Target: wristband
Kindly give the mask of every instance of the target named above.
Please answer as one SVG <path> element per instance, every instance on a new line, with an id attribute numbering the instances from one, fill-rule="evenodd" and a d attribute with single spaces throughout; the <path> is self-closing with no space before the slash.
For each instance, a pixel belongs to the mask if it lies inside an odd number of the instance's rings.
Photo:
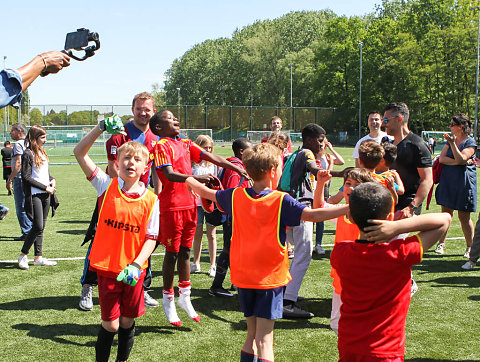
<path id="1" fill-rule="evenodd" d="M 37 55 L 40 56 L 43 61 L 44 65 L 44 69 L 43 69 L 42 73 L 45 72 L 46 72 L 47 68 L 47 64 L 46 60 L 43 56 L 42 54 Z"/>

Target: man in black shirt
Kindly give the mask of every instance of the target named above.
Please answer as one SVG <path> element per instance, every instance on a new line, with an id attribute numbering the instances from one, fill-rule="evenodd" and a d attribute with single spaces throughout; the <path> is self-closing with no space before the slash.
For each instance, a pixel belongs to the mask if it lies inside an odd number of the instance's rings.
<path id="1" fill-rule="evenodd" d="M 405 193 L 399 196 L 399 200 L 395 210 L 395 218 L 400 219 L 410 217 L 414 214 L 420 214 L 421 210 L 421 204 L 427 195 L 433 184 L 431 155 L 423 140 L 418 136 L 410 131 L 408 127 L 409 113 L 409 109 L 405 103 L 391 103 L 386 106 L 384 114 L 383 123 L 388 134 L 394 137 L 394 143 L 397 147 L 397 160 L 391 167 L 397 170 L 405 187 Z"/>

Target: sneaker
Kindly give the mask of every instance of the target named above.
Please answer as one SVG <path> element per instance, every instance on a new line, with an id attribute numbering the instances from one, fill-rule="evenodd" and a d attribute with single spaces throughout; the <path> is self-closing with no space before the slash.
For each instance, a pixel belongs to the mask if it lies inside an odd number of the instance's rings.
<path id="1" fill-rule="evenodd" d="M 464 270 L 471 270 L 475 267 L 476 263 L 474 263 L 469 260 L 470 261 L 468 261 L 460 267 Z"/>
<path id="2" fill-rule="evenodd" d="M 36 266 L 53 266 L 57 265 L 57 262 L 55 261 L 50 260 L 43 257 L 41 257 L 37 259 L 34 259 L 33 265 Z"/>
<path id="3" fill-rule="evenodd" d="M 417 292 L 419 288 L 418 287 L 417 283 L 412 279 L 411 288 L 411 297 Z"/>
<path id="4" fill-rule="evenodd" d="M 315 248 L 315 252 L 319 255 L 325 255 L 326 252 L 325 251 L 321 245 L 316 245 Z"/>
<path id="5" fill-rule="evenodd" d="M 229 298 L 234 297 L 234 294 L 233 294 L 227 290 L 222 287 L 213 288 L 213 287 L 208 290 L 209 295 L 219 297 L 225 298 Z"/>
<path id="6" fill-rule="evenodd" d="M 191 264 L 190 267 L 190 273 L 200 273 L 201 271 L 201 269 L 200 264 Z"/>
<path id="7" fill-rule="evenodd" d="M 295 304 L 291 304 L 289 305 L 284 305 L 283 308 L 283 318 L 286 319 L 308 319 L 314 317 L 314 314 L 304 310 L 300 308 Z"/>
<path id="8" fill-rule="evenodd" d="M 294 257 L 294 253 L 293 249 L 289 249 L 288 252 L 288 257 L 289 259 L 293 259 Z"/>
<path id="9" fill-rule="evenodd" d="M 446 254 L 445 253 L 445 243 L 439 243 L 436 248 L 435 251 L 435 253 L 442 255 Z"/>
<path id="10" fill-rule="evenodd" d="M 80 309 L 85 311 L 89 311 L 93 310 L 92 291 L 92 285 L 88 284 L 84 284 L 82 288 L 81 296 L 80 298 L 79 307 Z"/>
<path id="11" fill-rule="evenodd" d="M 20 255 L 18 259 L 18 264 L 19 268 L 25 270 L 29 269 L 28 259 L 27 255 Z"/>
<path id="12" fill-rule="evenodd" d="M 159 302 L 149 295 L 147 291 L 144 291 L 144 299 L 145 307 L 148 307 L 155 308 L 159 306 Z"/>
<path id="13" fill-rule="evenodd" d="M 467 247 L 465 252 L 463 256 L 465 258 L 469 259 L 470 257 L 470 252 L 471 248 L 469 247 Z"/>
<path id="14" fill-rule="evenodd" d="M 0 220 L 6 219 L 5 218 L 6 216 L 9 210 L 9 209 L 5 207 L 5 209 L 1 212 L 0 213 Z"/>
<path id="15" fill-rule="evenodd" d="M 208 275 L 213 278 L 215 277 L 216 273 L 216 267 L 215 265 L 211 265 L 209 271 L 208 270 Z"/>

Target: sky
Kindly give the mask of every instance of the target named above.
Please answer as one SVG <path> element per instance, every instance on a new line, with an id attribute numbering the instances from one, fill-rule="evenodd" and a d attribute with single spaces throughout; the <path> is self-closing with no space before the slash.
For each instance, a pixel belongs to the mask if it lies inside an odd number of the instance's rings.
<path id="1" fill-rule="evenodd" d="M 157 1 L 144 0 L 139 2 L 119 0 L 115 1 L 69 1 L 54 7 L 52 2 L 25 0 L 2 6 L 2 22 L 0 34 L 0 69 L 3 65 L 4 56 L 6 68 L 17 68 L 25 64 L 38 54 L 46 51 L 63 49 L 66 34 L 83 27 L 100 34 L 101 47 L 95 55 L 83 62 L 71 61 L 71 65 L 57 74 L 37 79 L 29 89 L 31 104 L 129 105 L 134 95 L 143 91 L 151 91 L 153 83 L 163 84 L 165 72 L 169 69 L 173 61 L 195 45 L 209 39 L 232 36 L 233 32 L 259 20 L 274 19 L 293 11 L 330 9 L 337 15 L 355 16 L 373 12 L 381 0 L 339 0 L 333 1 L 315 0 L 249 0 Z"/>

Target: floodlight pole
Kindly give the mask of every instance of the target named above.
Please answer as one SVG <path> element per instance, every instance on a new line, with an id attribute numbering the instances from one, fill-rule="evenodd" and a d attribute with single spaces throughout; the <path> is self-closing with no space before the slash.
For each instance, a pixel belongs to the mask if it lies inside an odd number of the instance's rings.
<path id="1" fill-rule="evenodd" d="M 479 6 L 478 6 L 470 8 L 472 10 L 477 10 L 478 14 L 477 29 L 477 53 L 476 74 L 476 81 L 475 102 L 475 113 L 474 134 L 474 138 L 476 142 L 477 140 L 478 124 L 478 99 L 479 77 L 479 71 L 480 49 L 480 10 Z"/>
<path id="2" fill-rule="evenodd" d="M 293 64 L 291 63 L 289 64 L 290 70 L 290 107 L 291 119 L 290 121 L 293 128 L 294 128 L 293 115 Z"/>
<path id="3" fill-rule="evenodd" d="M 177 102 L 177 108 L 178 106 L 177 112 L 177 116 L 179 119 L 180 121 L 180 100 L 181 102 L 180 96 L 180 92 L 181 88 L 179 87 L 176 88 L 177 90 L 178 97 Z"/>
<path id="4" fill-rule="evenodd" d="M 362 66 L 363 56 L 362 52 L 363 46 L 363 42 L 359 41 L 358 42 L 360 49 L 360 63 L 359 84 L 359 110 L 358 131 L 358 139 L 362 138 L 361 137 L 361 133 L 362 105 Z"/>

